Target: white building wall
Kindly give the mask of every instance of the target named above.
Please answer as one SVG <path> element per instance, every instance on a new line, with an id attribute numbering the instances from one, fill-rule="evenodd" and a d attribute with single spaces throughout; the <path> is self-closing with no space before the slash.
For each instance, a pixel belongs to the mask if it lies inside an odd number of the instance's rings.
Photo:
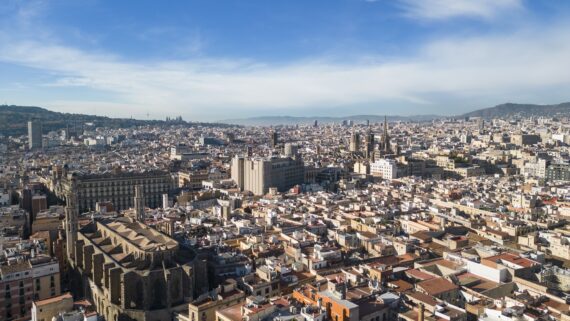
<path id="1" fill-rule="evenodd" d="M 390 159 L 381 159 L 376 161 L 370 165 L 370 169 L 371 175 L 379 176 L 385 179 L 393 179 L 397 178 L 397 165 L 395 161 Z"/>
<path id="2" fill-rule="evenodd" d="M 498 283 L 505 282 L 507 278 L 507 274 L 508 270 L 506 268 L 496 269 L 484 265 L 476 262 L 471 261 L 467 261 L 467 270 L 471 273 L 481 277 Z"/>

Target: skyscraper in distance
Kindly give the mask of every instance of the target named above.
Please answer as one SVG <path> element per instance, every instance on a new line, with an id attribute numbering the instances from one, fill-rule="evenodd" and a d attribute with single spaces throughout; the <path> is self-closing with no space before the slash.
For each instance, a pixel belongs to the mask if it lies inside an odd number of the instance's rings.
<path id="1" fill-rule="evenodd" d="M 297 155 L 298 151 L 298 146 L 292 143 L 286 143 L 284 147 L 284 150 L 285 156 L 289 157 L 293 157 Z"/>
<path id="2" fill-rule="evenodd" d="M 351 136 L 350 145 L 350 151 L 352 152 L 356 152 L 360 150 L 360 134 L 357 132 L 353 132 Z"/>
<path id="3" fill-rule="evenodd" d="M 33 121 L 28 121 L 28 146 L 30 150 L 33 149 L 37 149 L 42 147 L 42 126 L 41 122 L 35 120 Z"/>
<path id="4" fill-rule="evenodd" d="M 388 132 L 388 128 L 387 117 L 385 116 L 383 128 L 383 135 L 382 137 L 383 149 L 385 153 L 389 153 L 391 150 L 390 142 L 390 138 Z"/>
<path id="5" fill-rule="evenodd" d="M 374 152 L 375 138 L 374 134 L 369 128 L 366 134 L 366 155 L 364 156 L 368 157 L 372 157 Z"/>
<path id="6" fill-rule="evenodd" d="M 270 139 L 270 144 L 272 148 L 276 148 L 278 144 L 278 133 L 275 131 L 274 130 L 271 134 Z"/>

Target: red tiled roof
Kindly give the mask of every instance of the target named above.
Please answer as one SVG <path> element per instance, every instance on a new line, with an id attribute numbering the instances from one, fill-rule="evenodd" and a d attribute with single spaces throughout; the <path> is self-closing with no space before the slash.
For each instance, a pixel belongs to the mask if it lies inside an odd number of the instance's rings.
<path id="1" fill-rule="evenodd" d="M 451 282 L 443 278 L 435 278 L 423 281 L 417 284 L 418 287 L 424 290 L 428 294 L 434 296 L 443 293 L 459 289 L 459 287 Z"/>
<path id="2" fill-rule="evenodd" d="M 489 257 L 484 259 L 497 263 L 501 263 L 498 261 L 506 261 L 526 268 L 527 267 L 531 267 L 535 265 L 540 264 L 539 263 L 533 260 L 521 257 L 517 255 L 510 253 L 501 253 L 501 254 L 494 256 Z"/>
<path id="3" fill-rule="evenodd" d="M 435 278 L 436 277 L 428 273 L 416 269 L 412 269 L 404 272 L 408 277 L 409 277 L 420 280 L 427 280 Z"/>

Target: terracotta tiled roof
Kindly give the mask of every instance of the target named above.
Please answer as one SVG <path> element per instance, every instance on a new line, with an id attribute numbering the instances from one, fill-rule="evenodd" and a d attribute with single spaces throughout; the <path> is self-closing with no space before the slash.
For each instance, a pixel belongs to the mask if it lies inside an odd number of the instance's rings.
<path id="1" fill-rule="evenodd" d="M 434 278 L 420 282 L 417 286 L 427 292 L 427 294 L 435 296 L 439 294 L 455 290 L 459 288 L 458 286 L 447 280 L 443 278 Z"/>

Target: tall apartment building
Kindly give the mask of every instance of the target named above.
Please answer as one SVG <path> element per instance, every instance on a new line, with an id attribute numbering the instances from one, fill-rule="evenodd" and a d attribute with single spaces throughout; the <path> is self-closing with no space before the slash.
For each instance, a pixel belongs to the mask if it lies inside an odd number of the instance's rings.
<path id="1" fill-rule="evenodd" d="M 353 171 L 356 173 L 366 175 L 370 174 L 370 164 L 366 161 L 358 161 L 354 163 Z"/>
<path id="2" fill-rule="evenodd" d="M 29 311 L 31 310 L 33 299 L 33 280 L 31 276 L 31 268 L 28 262 L 22 262 L 0 267 L 0 288 L 2 292 L 0 295 L 0 319 L 8 321 L 16 321 L 29 319 Z"/>
<path id="3" fill-rule="evenodd" d="M 27 211 L 28 215 L 28 223 L 32 224 L 34 219 L 38 212 L 42 210 L 47 209 L 47 201 L 46 190 L 44 185 L 39 183 L 29 183 L 31 184 L 26 184 L 25 188 L 21 190 L 21 200 L 20 205 L 23 209 Z"/>
<path id="4" fill-rule="evenodd" d="M 304 163 L 300 158 L 282 157 L 284 158 L 275 157 L 264 159 L 247 159 L 243 157 L 236 156 L 232 162 L 232 167 L 231 171 L 232 177 L 241 190 L 245 190 L 250 191 L 256 195 L 263 195 L 267 193 L 271 187 L 275 187 L 278 191 L 283 192 L 296 185 L 304 183 Z"/>
<path id="5" fill-rule="evenodd" d="M 58 261 L 47 256 L 40 256 L 23 261 L 0 266 L 0 288 L 3 292 L 0 296 L 0 320 L 12 321 L 29 320 L 33 301 L 46 299 L 61 294 L 59 265 Z"/>
<path id="6" fill-rule="evenodd" d="M 388 126 L 387 117 L 385 116 L 383 128 L 383 131 L 381 149 L 387 154 L 391 152 L 392 152 L 391 146 L 390 143 L 390 137 L 388 131 Z"/>
<path id="7" fill-rule="evenodd" d="M 43 300 L 61 294 L 61 287 L 59 264 L 58 260 L 52 258 L 47 256 L 38 256 L 40 257 L 31 258 L 29 262 L 32 268 L 33 286 L 34 300 Z"/>
<path id="8" fill-rule="evenodd" d="M 77 207 L 80 213 L 95 209 L 97 202 L 111 202 L 116 210 L 119 211 L 134 207 L 133 201 L 135 186 L 140 185 L 144 186 L 145 206 L 152 208 L 156 208 L 162 206 L 162 195 L 168 192 L 172 186 L 172 180 L 169 172 L 161 171 L 148 171 L 146 172 L 122 172 L 95 174 L 71 173 L 65 176 L 60 180 L 59 185 L 54 192 L 59 197 L 63 199 L 71 189 L 72 181 L 76 181 L 76 190 L 72 191 L 77 194 Z"/>
<path id="9" fill-rule="evenodd" d="M 28 146 L 30 150 L 33 149 L 41 148 L 42 146 L 42 126 L 41 122 L 37 121 L 28 121 Z"/>
<path id="10" fill-rule="evenodd" d="M 236 183 L 240 190 L 244 190 L 244 184 L 245 162 L 245 158 L 240 156 L 237 156 L 232 159 L 231 168 L 231 177 L 235 183 Z"/>
<path id="11" fill-rule="evenodd" d="M 31 218 L 30 222 L 33 222 L 40 211 L 45 210 L 48 208 L 47 203 L 47 199 L 46 195 L 36 195 L 32 196 L 32 207 Z"/>
<path id="12" fill-rule="evenodd" d="M 376 176 L 382 177 L 384 179 L 393 179 L 397 178 L 398 168 L 396 161 L 392 159 L 380 159 L 370 164 L 370 171 L 371 175 Z"/>
<path id="13" fill-rule="evenodd" d="M 541 141 L 540 140 L 540 136 L 539 135 L 531 134 L 516 134 L 511 137 L 511 143 L 521 146 L 526 145 L 532 145 L 536 144 Z"/>
<path id="14" fill-rule="evenodd" d="M 530 162 L 526 163 L 522 169 L 522 173 L 527 176 L 542 178 L 546 178 L 547 165 L 547 161 L 544 159 L 539 159 L 535 162 Z"/>
<path id="15" fill-rule="evenodd" d="M 360 150 L 360 134 L 357 132 L 353 132 L 351 135 L 349 148 L 351 152 L 356 152 Z"/>
<path id="16" fill-rule="evenodd" d="M 365 156 L 368 157 L 373 157 L 374 155 L 375 139 L 375 135 L 369 129 L 368 132 L 366 134 L 365 143 L 366 141 Z"/>
<path id="17" fill-rule="evenodd" d="M 562 181 L 570 181 L 570 164 L 551 164 L 546 170 L 546 175 L 545 175 L 547 180 Z"/>
<path id="18" fill-rule="evenodd" d="M 284 147 L 284 152 L 285 156 L 292 157 L 296 156 L 298 152 L 298 146 L 292 143 L 286 143 Z"/>
<path id="19" fill-rule="evenodd" d="M 272 148 L 276 148 L 278 144 L 278 133 L 274 131 L 272 131 L 270 137 L 270 145 Z"/>

